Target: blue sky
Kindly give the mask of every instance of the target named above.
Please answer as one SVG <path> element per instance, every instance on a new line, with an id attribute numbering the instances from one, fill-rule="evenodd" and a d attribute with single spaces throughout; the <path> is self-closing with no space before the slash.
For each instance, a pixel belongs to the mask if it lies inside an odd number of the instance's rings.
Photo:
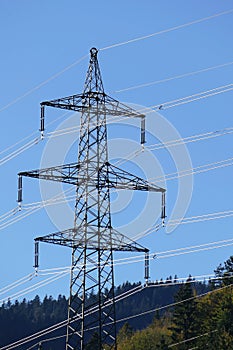
<path id="1" fill-rule="evenodd" d="M 82 92 L 89 56 L 51 80 L 51 77 L 89 53 L 89 49 L 94 45 L 98 49 L 177 26 L 233 8 L 233 1 L 202 1 L 198 0 L 158 1 L 119 1 L 112 3 L 108 1 L 95 2 L 59 1 L 0 0 L 1 64 L 0 68 L 1 84 L 0 112 L 1 116 L 1 151 L 39 129 L 40 102 L 46 100 Z M 116 91 L 141 84 L 157 81 L 233 61 L 232 32 L 233 12 L 209 20 L 131 43 L 99 52 L 99 58 L 105 89 L 113 97 L 123 102 L 137 104 L 141 106 L 151 106 L 232 83 L 233 64 L 191 76 L 117 93 Z M 1 230 L 0 278 L 0 288 L 33 271 L 33 238 L 57 230 L 44 209 Z M 232 91 L 159 112 L 183 137 L 232 127 Z M 141 239 L 140 243 L 150 248 L 151 252 L 168 250 L 232 238 L 232 217 L 224 219 L 181 225 L 168 235 L 163 228 Z M 200 215 L 232 209 L 232 166 L 194 175 L 194 186 L 191 201 L 185 216 Z M 155 279 L 171 275 L 186 276 L 212 273 L 215 267 L 231 255 L 231 247 L 218 249 L 151 261 L 151 278 Z M 17 188 L 17 172 L 39 168 L 43 151 L 46 143 L 47 139 L 0 166 L 0 216 L 16 206 Z M 231 134 L 220 137 L 193 143 L 186 145 L 194 167 L 232 157 Z M 69 265 L 71 252 L 65 248 L 41 245 L 41 269 Z M 116 284 L 127 281 L 143 280 L 143 263 L 134 264 L 116 268 Z M 176 171 L 174 161 L 165 149 L 152 152 L 163 172 L 167 174 Z M 36 180 L 25 179 L 24 202 L 29 203 L 40 200 L 39 184 Z M 47 286 L 36 293 L 57 295 L 68 291 L 68 279 Z M 169 218 L 177 196 L 177 179 L 167 183 L 167 214 Z M 127 138 L 127 131 L 109 126 L 109 136 Z M 115 225 L 125 221 L 126 212 L 114 217 Z M 141 196 L 135 196 L 135 208 L 140 209 Z M 133 131 L 130 137 L 137 143 L 140 137 Z M 132 162 L 123 165 L 125 169 L 137 168 Z M 132 205 L 128 207 L 130 218 L 134 214 Z M 77 157 L 74 146 L 70 152 L 73 157 Z M 59 125 L 60 121 L 49 128 L 50 132 Z M 47 122 L 56 118 L 52 111 Z M 155 143 L 159 141 L 149 137 L 147 142 Z M 155 206 L 160 206 L 156 198 Z M 34 89 L 43 82 L 42 87 Z M 1 153 L 1 158 L 8 153 Z"/>

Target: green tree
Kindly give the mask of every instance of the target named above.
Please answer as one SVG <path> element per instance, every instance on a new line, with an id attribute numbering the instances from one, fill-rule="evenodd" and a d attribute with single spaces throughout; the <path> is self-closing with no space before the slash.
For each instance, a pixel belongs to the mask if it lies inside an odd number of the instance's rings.
<path id="1" fill-rule="evenodd" d="M 133 333 L 133 329 L 127 321 L 120 330 L 119 329 L 118 335 L 117 337 L 120 342 L 125 342 L 125 341 L 130 339 L 132 336 L 134 332 Z"/>
<path id="2" fill-rule="evenodd" d="M 219 277 L 220 279 L 216 284 L 217 286 L 222 285 L 229 285 L 233 283 L 233 256 L 230 256 L 230 258 L 224 262 L 224 265 L 220 264 L 214 272 L 215 272 L 216 277 Z"/>
<path id="3" fill-rule="evenodd" d="M 130 328 L 129 330 L 130 332 L 128 337 L 124 337 L 124 333 L 128 334 L 128 326 L 124 328 L 123 337 L 119 337 L 118 346 L 118 350 L 167 350 L 168 348 L 169 338 L 171 333 L 168 329 L 168 324 L 170 324 L 170 316 L 166 317 L 161 317 L 160 319 L 154 318 L 154 319 L 150 326 L 140 331 L 137 331 L 132 334 Z"/>
<path id="4" fill-rule="evenodd" d="M 176 304 L 173 311 L 172 318 L 172 326 L 169 328 L 172 332 L 172 342 L 180 342 L 184 340 L 191 338 L 196 335 L 196 327 L 197 311 L 196 302 L 194 298 L 194 291 L 190 283 L 191 279 L 190 277 L 186 282 L 187 283 L 182 284 L 179 290 L 174 298 Z M 185 343 L 179 346 L 179 350 L 184 350 L 190 347 Z"/>
<path id="5" fill-rule="evenodd" d="M 162 334 L 160 342 L 156 345 L 156 349 L 159 350 L 167 350 L 169 349 L 168 345 L 164 336 Z"/>
<path id="6" fill-rule="evenodd" d="M 197 341 L 197 345 L 200 349 L 205 348 L 205 350 L 212 350 L 213 348 L 216 350 L 233 350 L 233 294 L 232 285 L 233 279 L 232 275 L 233 269 L 233 257 L 230 257 L 224 264 L 220 264 L 215 271 L 216 276 L 221 278 L 218 282 L 211 285 L 212 288 L 211 293 L 202 298 L 198 302 L 198 327 L 203 335 Z M 220 289 L 216 289 L 217 285 Z"/>

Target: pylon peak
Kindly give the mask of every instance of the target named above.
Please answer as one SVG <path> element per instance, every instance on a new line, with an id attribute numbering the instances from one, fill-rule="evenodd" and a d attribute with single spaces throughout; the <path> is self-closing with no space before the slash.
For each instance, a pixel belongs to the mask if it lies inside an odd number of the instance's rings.
<path id="1" fill-rule="evenodd" d="M 94 47 L 93 46 L 90 50 L 91 58 L 96 58 L 98 53 L 98 49 Z"/>

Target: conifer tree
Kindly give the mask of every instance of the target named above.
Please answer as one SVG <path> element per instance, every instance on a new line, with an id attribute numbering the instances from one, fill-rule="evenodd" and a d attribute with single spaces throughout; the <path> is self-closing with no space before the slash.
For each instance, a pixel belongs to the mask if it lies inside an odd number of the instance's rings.
<path id="1" fill-rule="evenodd" d="M 214 272 L 215 272 L 216 277 L 220 277 L 220 281 L 215 284 L 220 285 L 229 285 L 233 283 L 233 256 L 230 256 L 230 258 L 224 262 L 224 267 L 221 263 Z"/>
<path id="2" fill-rule="evenodd" d="M 186 282 L 187 283 L 182 284 L 179 290 L 175 296 L 174 299 L 177 304 L 174 307 L 172 318 L 172 326 L 169 328 L 172 332 L 172 341 L 177 342 L 189 339 L 196 335 L 196 315 L 197 317 L 196 308 L 196 302 L 194 298 L 194 291 L 190 283 L 191 279 L 190 277 Z M 188 344 L 187 346 L 185 343 L 179 346 L 179 350 L 183 350 L 188 349 Z"/>

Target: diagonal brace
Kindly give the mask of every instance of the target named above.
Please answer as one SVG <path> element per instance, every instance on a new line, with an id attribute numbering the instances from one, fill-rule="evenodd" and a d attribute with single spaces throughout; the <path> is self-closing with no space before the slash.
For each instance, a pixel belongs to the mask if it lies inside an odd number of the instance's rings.
<path id="1" fill-rule="evenodd" d="M 151 191 L 156 192 L 165 193 L 165 189 L 158 186 L 128 172 L 115 166 L 114 166 L 107 162 L 100 170 L 100 188 L 108 186 L 110 188 L 125 189 L 132 190 Z"/>

